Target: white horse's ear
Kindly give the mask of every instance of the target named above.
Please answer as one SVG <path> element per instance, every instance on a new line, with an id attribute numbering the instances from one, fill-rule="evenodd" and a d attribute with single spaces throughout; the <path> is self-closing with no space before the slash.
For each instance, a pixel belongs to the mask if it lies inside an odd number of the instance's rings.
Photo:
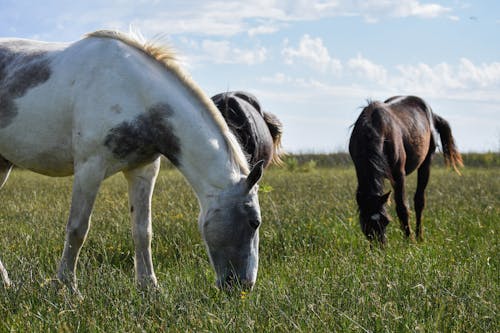
<path id="1" fill-rule="evenodd" d="M 254 166 L 250 172 L 246 180 L 246 185 L 247 191 L 250 191 L 261 178 L 263 174 L 264 164 L 264 160 L 259 160 Z"/>

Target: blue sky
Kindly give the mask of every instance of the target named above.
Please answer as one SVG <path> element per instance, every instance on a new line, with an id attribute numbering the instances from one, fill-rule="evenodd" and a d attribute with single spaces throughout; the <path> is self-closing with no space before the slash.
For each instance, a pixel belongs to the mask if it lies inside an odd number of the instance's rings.
<path id="1" fill-rule="evenodd" d="M 500 151 L 500 0 L 452 0 L 448 1 L 428 0 L 282 0 L 230 1 L 179 0 L 51 1 L 0 0 L 0 36 L 38 39 L 50 41 L 75 41 L 87 32 L 105 28 L 128 31 L 131 25 L 149 39 L 161 37 L 177 49 L 185 68 L 209 95 L 228 90 L 244 90 L 254 93 L 260 100 L 265 110 L 275 113 L 285 124 L 284 147 L 293 152 L 329 152 L 347 149 L 350 125 L 355 121 L 367 99 L 382 100 L 394 95 L 411 94 L 423 97 L 437 113 L 450 121 L 460 150 L 467 151 Z"/>

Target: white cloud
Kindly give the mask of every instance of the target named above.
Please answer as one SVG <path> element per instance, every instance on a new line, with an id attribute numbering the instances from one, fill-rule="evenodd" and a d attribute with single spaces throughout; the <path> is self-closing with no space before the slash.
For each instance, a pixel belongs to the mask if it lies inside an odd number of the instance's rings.
<path id="1" fill-rule="evenodd" d="M 426 19 L 439 17 L 451 11 L 451 8 L 442 6 L 438 4 L 434 3 L 423 4 L 419 1 L 415 0 L 387 0 L 383 1 L 377 0 L 361 0 L 352 2 L 351 6 L 346 5 L 346 10 L 349 6 L 353 15 L 361 16 L 365 18 L 366 21 L 373 23 L 378 21 L 386 17 L 406 18 L 407 17 L 417 17 Z"/>
<path id="2" fill-rule="evenodd" d="M 386 82 L 387 78 L 387 71 L 384 67 L 373 62 L 365 58 L 360 54 L 358 54 L 357 57 L 349 59 L 347 64 L 350 69 L 356 72 L 361 76 L 378 83 L 382 83 Z"/>
<path id="3" fill-rule="evenodd" d="M 297 48 L 289 47 L 288 45 L 288 41 L 285 41 L 285 47 L 282 51 L 285 61 L 289 65 L 293 64 L 297 60 L 324 73 L 329 73 L 340 74 L 342 67 L 340 60 L 333 58 L 329 55 L 328 49 L 325 47 L 321 38 L 313 38 L 306 33 L 301 39 Z"/>
<path id="4" fill-rule="evenodd" d="M 452 11 L 450 7 L 445 7 L 437 3 L 423 3 L 418 0 L 278 0 L 270 1 L 263 0 L 251 2 L 247 4 L 243 2 L 232 2 L 230 7 L 233 12 L 239 11 L 238 15 L 243 18 L 254 17 L 263 17 L 278 21 L 297 21 L 346 16 L 360 16 L 374 20 L 379 20 L 386 17 L 405 17 L 436 18 Z"/>
<path id="5" fill-rule="evenodd" d="M 375 90 L 389 94 L 395 93 L 408 94 L 419 94 L 427 96 L 458 99 L 500 101 L 500 62 L 496 62 L 476 64 L 466 58 L 462 58 L 455 64 L 444 62 L 433 65 L 424 63 L 410 64 L 401 64 L 388 68 L 374 62 L 360 54 L 349 59 L 344 64 L 341 60 L 332 58 L 320 38 L 314 38 L 305 34 L 297 47 L 291 47 L 287 40 L 282 53 L 285 63 L 301 66 L 311 67 L 322 73 L 338 73 L 342 72 L 342 76 L 331 77 L 325 82 L 318 81 L 312 73 L 308 79 L 298 79 L 281 73 L 265 79 L 266 83 L 288 84 L 298 86 L 303 86 L 320 91 L 333 93 L 341 91 L 350 96 L 366 94 Z"/>
<path id="6" fill-rule="evenodd" d="M 288 40 L 284 41 L 284 46 L 281 53 L 286 64 L 294 66 L 293 70 L 308 67 L 315 69 L 317 73 L 328 74 L 335 74 L 323 83 L 314 79 L 315 75 L 313 72 L 308 79 L 300 79 L 294 78 L 289 75 L 277 74 L 273 77 L 264 79 L 269 83 L 286 84 L 311 88 L 326 91 L 341 91 L 340 86 L 346 86 L 349 97 L 358 93 L 366 93 L 369 89 L 404 94 L 420 94 L 426 96 L 437 96 L 451 98 L 477 100 L 483 99 L 500 101 L 500 62 L 476 64 L 464 57 L 456 64 L 444 62 L 433 65 L 424 63 L 410 64 L 401 64 L 388 68 L 374 62 L 360 54 L 344 62 L 331 56 L 328 49 L 323 43 L 322 39 L 305 34 L 300 40 L 297 46 L 291 46 Z M 331 86 L 334 81 L 333 88 L 324 88 Z"/>
<path id="7" fill-rule="evenodd" d="M 407 91 L 411 89 L 417 92 L 424 93 L 431 93 L 432 95 L 443 92 L 450 89 L 461 89 L 465 88 L 464 83 L 457 80 L 457 76 L 452 67 L 448 63 L 443 63 L 433 66 L 424 63 L 420 63 L 416 65 L 397 65 L 398 74 L 391 78 L 391 83 L 398 88 Z"/>
<path id="8" fill-rule="evenodd" d="M 495 62 L 488 64 L 484 63 L 480 65 L 476 66 L 469 60 L 465 58 L 461 58 L 458 73 L 458 78 L 463 81 L 478 85 L 482 87 L 496 86 L 500 86 L 500 62 Z"/>
<path id="9" fill-rule="evenodd" d="M 333 83 L 328 80 L 322 80 L 312 77 L 305 78 L 293 76 L 279 72 L 269 76 L 265 76 L 258 79 L 262 83 L 281 87 L 278 89 L 266 89 L 260 88 L 259 95 L 267 96 L 277 94 L 283 97 L 283 99 L 288 101 L 292 100 L 309 101 L 313 100 L 319 103 L 329 103 L 330 97 L 353 98 L 362 100 L 375 94 L 385 94 L 386 88 L 376 89 L 357 83 L 346 83 L 348 82 Z"/>
<path id="10" fill-rule="evenodd" d="M 399 6 L 395 7 L 394 14 L 399 17 L 406 17 L 413 16 L 425 18 L 432 18 L 440 16 L 450 11 L 450 9 L 434 3 L 426 4 L 422 4 L 418 1 L 412 0 L 408 0 L 404 1 L 399 1 Z"/>
<path id="11" fill-rule="evenodd" d="M 259 26 L 252 28 L 248 30 L 248 35 L 252 37 L 256 35 L 265 34 L 271 34 L 278 31 L 279 29 L 279 27 L 275 25 L 259 25 Z"/>
<path id="12" fill-rule="evenodd" d="M 397 66 L 398 73 L 390 79 L 391 84 L 401 90 L 408 91 L 413 91 L 430 96 L 435 96 L 459 99 L 479 100 L 483 99 L 500 101 L 500 96 L 498 92 L 500 89 L 500 62 L 485 63 L 477 65 L 468 59 L 461 58 L 458 65 L 451 65 L 444 62 L 433 66 L 422 63 L 415 65 L 401 65 Z"/>
<path id="13" fill-rule="evenodd" d="M 222 41 L 204 40 L 201 44 L 201 48 L 204 53 L 204 59 L 209 62 L 221 64 L 242 64 L 251 65 L 261 63 L 266 60 L 267 50 L 263 46 L 256 49 L 248 50 L 241 49 L 236 47 L 227 41 Z"/>
<path id="14" fill-rule="evenodd" d="M 275 75 L 262 77 L 259 79 L 261 82 L 267 83 L 278 84 L 289 83 L 293 81 L 293 79 L 289 76 L 283 73 L 280 72 L 278 73 L 273 74 Z"/>
<path id="15" fill-rule="evenodd" d="M 116 28 L 124 30 L 132 23 L 146 35 L 151 36 L 159 33 L 178 34 L 191 34 L 205 36 L 234 36 L 240 34 L 246 34 L 253 36 L 260 34 L 271 34 L 294 22 L 316 20 L 350 16 L 363 17 L 366 21 L 375 22 L 390 17 L 405 17 L 434 18 L 452 14 L 452 9 L 433 2 L 423 3 L 419 0 L 264 0 L 246 1 L 228 0 L 224 1 L 216 0 L 165 1 L 151 0 L 137 1 L 125 0 L 104 2 L 95 0 L 89 0 L 84 2 L 60 2 L 56 15 L 52 11 L 52 6 L 38 6 L 28 5 L 22 1 L 14 2 L 0 11 L 0 28 L 6 31 L 9 26 L 22 28 L 28 21 L 37 23 L 37 31 L 44 31 L 41 35 L 48 40 L 73 40 L 88 31 L 104 28 Z"/>

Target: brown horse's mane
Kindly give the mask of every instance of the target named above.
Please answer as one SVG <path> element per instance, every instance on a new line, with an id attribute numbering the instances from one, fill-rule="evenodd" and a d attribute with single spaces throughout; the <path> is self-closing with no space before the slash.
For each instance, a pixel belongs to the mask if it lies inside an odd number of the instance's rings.
<path id="1" fill-rule="evenodd" d="M 359 194 L 365 197 L 380 195 L 383 189 L 384 181 L 384 177 L 391 177 L 387 172 L 388 166 L 383 151 L 383 145 L 380 144 L 383 140 L 381 128 L 382 124 L 387 116 L 387 111 L 382 102 L 367 100 L 368 105 L 363 108 L 362 113 L 354 124 L 353 131 L 359 130 L 364 138 L 365 145 L 363 147 L 362 153 L 368 163 L 368 169 L 372 176 L 367 178 L 375 184 L 367 184 L 363 183 L 363 188 L 359 189 Z"/>

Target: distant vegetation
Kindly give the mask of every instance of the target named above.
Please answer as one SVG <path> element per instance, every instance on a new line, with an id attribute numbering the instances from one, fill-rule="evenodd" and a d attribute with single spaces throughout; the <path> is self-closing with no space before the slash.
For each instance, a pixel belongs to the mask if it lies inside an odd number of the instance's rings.
<path id="1" fill-rule="evenodd" d="M 348 153 L 344 152 L 338 152 L 336 153 L 324 153 L 320 154 L 314 153 L 297 153 L 287 154 L 283 159 L 284 163 L 282 167 L 288 170 L 295 171 L 309 171 L 318 168 L 347 167 L 346 168 L 353 166 L 352 161 Z M 494 168 L 500 167 L 500 152 L 489 152 L 485 153 L 468 153 L 462 154 L 465 167 L 471 167 Z M 440 153 L 436 153 L 433 159 L 433 166 L 444 167 L 444 162 L 443 155 Z M 163 160 L 163 168 L 174 168 L 173 165 L 166 160 Z"/>
<path id="2" fill-rule="evenodd" d="M 308 170 L 312 166 L 319 168 L 344 167 L 349 167 L 353 166 L 352 161 L 348 153 L 315 154 L 309 154 L 288 154 L 284 159 L 285 165 L 288 169 L 295 170 Z M 478 167 L 491 168 L 500 167 L 500 152 L 489 152 L 487 153 L 468 153 L 462 154 L 465 167 Z M 433 160 L 433 166 L 444 166 L 444 161 L 442 153 L 436 153 Z"/>

